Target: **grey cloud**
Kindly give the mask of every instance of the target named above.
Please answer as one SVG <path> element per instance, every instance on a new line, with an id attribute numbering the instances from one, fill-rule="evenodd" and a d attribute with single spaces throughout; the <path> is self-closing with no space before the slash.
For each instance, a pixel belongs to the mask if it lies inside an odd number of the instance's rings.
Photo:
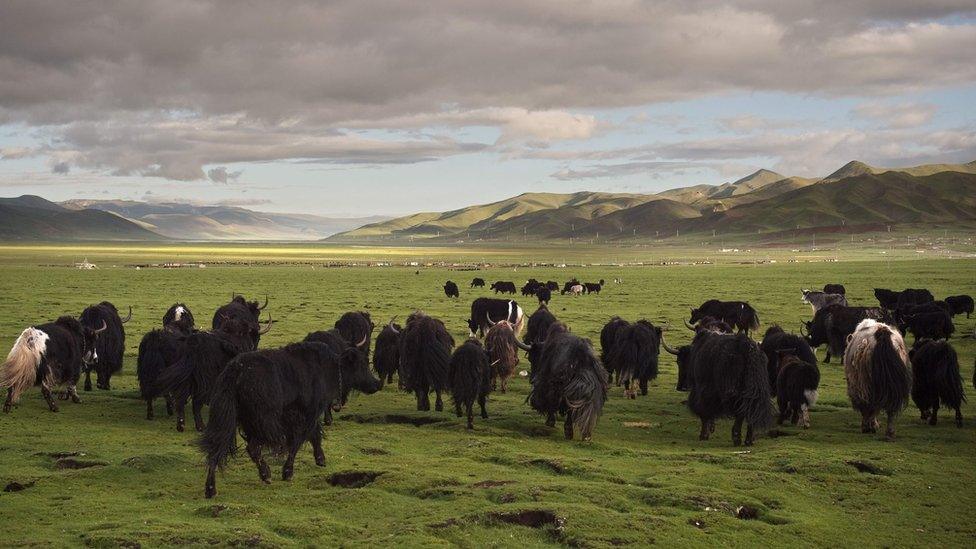
<path id="1" fill-rule="evenodd" d="M 225 184 L 237 180 L 242 175 L 243 171 L 230 171 L 225 167 L 216 167 L 207 171 L 207 177 L 213 182 Z"/>
<path id="2" fill-rule="evenodd" d="M 56 174 L 68 174 L 70 171 L 70 165 L 66 162 L 56 162 L 52 167 L 52 172 Z"/>

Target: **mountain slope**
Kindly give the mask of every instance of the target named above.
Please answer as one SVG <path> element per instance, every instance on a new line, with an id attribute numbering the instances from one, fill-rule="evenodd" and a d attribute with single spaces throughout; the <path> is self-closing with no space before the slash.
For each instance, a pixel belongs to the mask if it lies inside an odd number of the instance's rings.
<path id="1" fill-rule="evenodd" d="M 56 240 L 164 240 L 165 238 L 123 218 L 111 213 L 97 210 L 69 210 L 38 198 L 29 196 L 16 199 L 0 199 L 0 240 L 28 240 L 33 241 Z"/>

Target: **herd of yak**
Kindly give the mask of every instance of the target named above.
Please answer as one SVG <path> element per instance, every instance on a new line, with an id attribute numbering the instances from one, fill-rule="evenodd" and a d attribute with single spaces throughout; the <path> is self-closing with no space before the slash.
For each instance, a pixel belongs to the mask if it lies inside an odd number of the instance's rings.
<path id="1" fill-rule="evenodd" d="M 472 429 L 474 404 L 487 419 L 487 398 L 493 390 L 505 391 L 524 350 L 530 362 L 528 403 L 554 428 L 557 417 L 563 417 L 565 438 L 590 439 L 612 383 L 623 385 L 627 399 L 647 394 L 648 382 L 657 377 L 660 348 L 677 357 L 679 391 L 688 391 L 687 406 L 701 421 L 700 439 L 707 441 L 720 417 L 733 418 L 732 444 L 747 444 L 774 422 L 773 396 L 778 406 L 778 420 L 808 427 L 821 376 L 813 349 L 826 344 L 825 362 L 842 355 L 850 402 L 862 416 L 862 432 L 877 432 L 879 415 L 886 414 L 885 438 L 894 437 L 893 420 L 912 396 L 924 420 L 935 426 L 940 405 L 955 410 L 956 425 L 962 426 L 961 404 L 965 399 L 956 352 L 948 341 L 953 332 L 953 315 L 973 313 L 973 298 L 957 295 L 938 302 L 928 290 L 874 290 L 880 307 L 849 307 L 843 285 L 826 285 L 822 291 L 802 290 L 802 300 L 813 308 L 813 319 L 803 323 L 800 334 L 791 334 L 777 326 L 769 327 L 760 343 L 749 337 L 760 325 L 758 313 L 746 302 L 710 300 L 693 310 L 685 325 L 695 333 L 691 343 L 674 349 L 663 340 L 666 327 L 614 317 L 601 329 L 599 354 L 589 340 L 575 335 L 546 306 L 559 284 L 530 280 L 521 291 L 539 298 L 539 308 L 527 318 L 515 300 L 481 297 L 472 301 L 468 339 L 458 347 L 443 321 L 416 311 L 401 325 L 390 319 L 372 342 L 375 325 L 367 312 L 345 312 L 330 330 L 309 333 L 302 341 L 274 349 L 258 349 L 260 338 L 273 324 L 259 322 L 264 305 L 237 295 L 214 312 L 210 330 L 198 330 L 189 307 L 177 302 L 165 314 L 160 327 L 145 334 L 139 346 L 137 374 L 148 420 L 153 418 L 153 400 L 164 398 L 168 415 L 176 414 L 176 430 L 184 431 L 186 405 L 189 401 L 208 465 L 205 496 L 216 495 L 215 473 L 236 451 L 238 429 L 263 482 L 270 482 L 271 471 L 263 456 L 266 450 L 285 455 L 282 478 L 291 479 L 297 450 L 308 440 L 317 465 L 325 465 L 321 430 L 345 404 L 352 390 L 372 394 L 397 377 L 399 389 L 415 394 L 418 410 L 430 411 L 430 392 L 435 394 L 435 410 L 443 411 L 442 394 L 450 393 L 456 414 Z M 123 318 L 113 304 L 104 301 L 72 316 L 23 330 L 0 369 L 0 389 L 6 389 L 6 413 L 31 386 L 39 386 L 51 411 L 59 411 L 52 390 L 64 385 L 57 398 L 80 402 L 76 386 L 84 372 L 86 392 L 91 390 L 90 372 L 94 369 L 99 389 L 110 389 L 111 376 L 122 368 L 126 324 L 133 311 Z M 583 284 L 574 279 L 563 285 L 562 294 L 598 293 L 605 282 Z M 515 294 L 514 282 L 496 282 L 490 289 Z M 449 297 L 459 297 L 457 285 L 449 281 L 443 289 Z M 911 332 L 915 344 L 908 350 L 902 337 Z M 470 287 L 485 287 L 485 280 L 476 277 Z M 209 421 L 203 423 L 202 406 L 209 406 Z"/>

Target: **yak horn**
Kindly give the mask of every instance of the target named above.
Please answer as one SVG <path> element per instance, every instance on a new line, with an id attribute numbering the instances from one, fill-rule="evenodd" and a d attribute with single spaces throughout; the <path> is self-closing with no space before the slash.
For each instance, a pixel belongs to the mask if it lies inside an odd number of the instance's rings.
<path id="1" fill-rule="evenodd" d="M 366 344 L 369 337 L 369 333 L 365 334 L 361 341 L 355 345 L 355 347 L 360 348 L 361 348 Z"/>
<path id="2" fill-rule="evenodd" d="M 689 321 L 685 320 L 684 323 L 685 325 L 688 329 L 693 331 L 697 329 L 694 325 L 690 324 Z"/>
<path id="3" fill-rule="evenodd" d="M 398 335 L 400 334 L 400 331 L 395 328 L 394 326 L 394 322 L 397 317 L 395 315 L 390 321 L 388 324 L 388 328 Z"/>
<path id="4" fill-rule="evenodd" d="M 103 332 L 108 328 L 107 324 L 105 320 L 103 320 L 102 323 L 102 327 L 96 330 L 94 330 L 93 335 L 97 335 Z"/>
<path id="5" fill-rule="evenodd" d="M 264 327 L 258 331 L 259 335 L 261 335 L 265 334 L 269 332 L 273 324 L 273 320 L 269 314 L 268 320 Z"/>
<path id="6" fill-rule="evenodd" d="M 488 314 L 486 311 L 486 318 L 489 325 L 489 327 L 491 327 L 495 326 L 496 322 L 493 322 L 490 318 L 489 312 Z"/>
<path id="7" fill-rule="evenodd" d="M 266 296 L 264 304 L 257 309 L 259 310 L 264 310 L 268 305 L 268 297 L 266 293 Z"/>
<path id="8" fill-rule="evenodd" d="M 527 345 L 516 339 L 515 342 L 518 347 L 522 350 L 528 352 L 530 352 L 532 348 L 532 345 Z"/>
<path id="9" fill-rule="evenodd" d="M 671 347 L 667 344 L 662 335 L 661 339 L 661 343 L 665 350 L 669 353 L 673 355 L 678 355 L 679 351 L 678 350 Z"/>
<path id="10" fill-rule="evenodd" d="M 121 319 L 121 323 L 126 323 L 131 320 L 132 316 L 132 308 L 133 307 L 129 306 L 129 311 L 127 316 L 126 317 Z"/>

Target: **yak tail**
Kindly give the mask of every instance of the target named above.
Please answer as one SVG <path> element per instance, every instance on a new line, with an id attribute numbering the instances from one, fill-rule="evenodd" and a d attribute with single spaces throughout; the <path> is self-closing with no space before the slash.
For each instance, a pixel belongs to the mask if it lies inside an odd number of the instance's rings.
<path id="1" fill-rule="evenodd" d="M 0 389 L 10 389 L 11 403 L 17 403 L 20 395 L 35 384 L 37 376 L 37 371 L 46 350 L 47 334 L 31 327 L 24 330 L 15 342 L 6 359 L 0 367 Z"/>
<path id="2" fill-rule="evenodd" d="M 474 364 L 460 364 L 456 365 L 452 363 L 450 367 L 449 378 L 451 397 L 453 401 L 456 405 L 464 405 L 476 402 L 481 391 L 481 380 L 483 377 L 479 367 Z"/>
<path id="3" fill-rule="evenodd" d="M 933 361 L 937 366 L 934 377 L 938 380 L 938 390 L 940 398 L 945 405 L 954 408 L 959 408 L 963 402 L 966 402 L 959 366 L 957 353 L 949 344 L 940 346 L 940 352 L 937 360 Z"/>
<path id="4" fill-rule="evenodd" d="M 754 342 L 744 335 L 739 335 L 739 354 L 746 359 L 741 381 L 740 389 L 739 415 L 743 416 L 746 423 L 759 432 L 763 432 L 771 426 L 773 421 L 773 409 L 770 401 L 771 395 L 768 370 L 766 364 L 766 356 Z"/>
<path id="5" fill-rule="evenodd" d="M 871 393 L 875 402 L 882 409 L 892 416 L 906 406 L 912 386 L 912 378 L 911 373 L 903 358 L 903 353 L 899 353 L 892 341 L 893 334 L 888 326 L 882 325 L 875 331 L 874 335 L 876 342 L 871 361 Z"/>
<path id="6" fill-rule="evenodd" d="M 167 365 L 161 349 L 162 345 L 160 334 L 154 330 L 147 333 L 140 343 L 137 362 L 137 377 L 142 398 L 148 400 L 159 396 L 157 381 L 160 375 Z"/>
<path id="7" fill-rule="evenodd" d="M 750 322 L 749 329 L 753 331 L 757 331 L 760 326 L 760 320 L 758 312 L 753 308 Z"/>
<path id="8" fill-rule="evenodd" d="M 579 340 L 573 343 L 575 347 L 570 358 L 576 366 L 574 375 L 564 387 L 562 396 L 572 413 L 574 427 L 580 434 L 581 440 L 589 440 L 596 425 L 607 397 L 608 381 L 606 371 L 593 355 L 591 351 L 583 341 Z"/>
<path id="9" fill-rule="evenodd" d="M 167 393 L 172 393 L 179 398 L 184 398 L 190 395 L 190 384 L 194 369 L 194 363 L 191 359 L 191 353 L 187 353 L 184 357 L 172 365 L 163 369 L 160 373 L 155 382 L 150 384 L 151 386 L 149 390 L 151 394 L 159 395 Z"/>
<path id="10" fill-rule="evenodd" d="M 209 411 L 209 418 L 204 431 L 199 441 L 199 446 L 206 455 L 207 465 L 212 468 L 216 467 L 223 468 L 228 458 L 236 454 L 237 448 L 237 425 L 238 421 L 237 398 L 237 379 L 242 369 L 236 368 L 227 368 L 221 376 L 221 383 L 217 387 L 211 399 Z"/>

